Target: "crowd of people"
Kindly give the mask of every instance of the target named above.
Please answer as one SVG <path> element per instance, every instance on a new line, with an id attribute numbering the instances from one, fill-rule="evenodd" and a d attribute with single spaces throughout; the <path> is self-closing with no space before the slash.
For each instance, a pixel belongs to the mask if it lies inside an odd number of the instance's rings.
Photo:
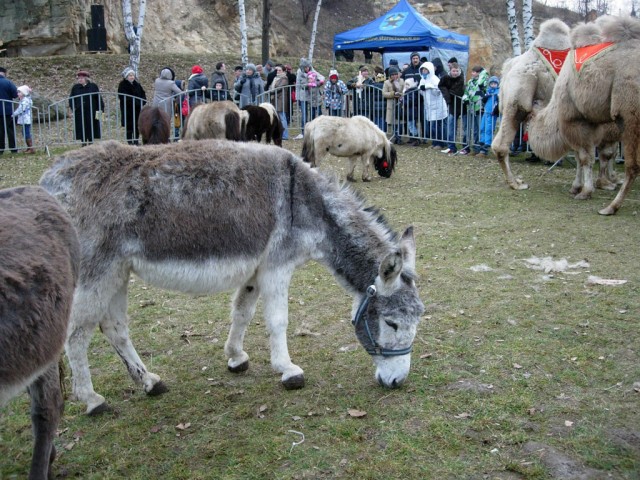
<path id="1" fill-rule="evenodd" d="M 178 138 L 186 117 L 198 103 L 232 100 L 241 108 L 267 100 L 274 105 L 284 128 L 283 139 L 288 139 L 288 128 L 295 105 L 299 113 L 300 133 L 295 139 L 303 138 L 305 124 L 322 114 L 334 116 L 364 115 L 371 119 L 380 129 L 390 134 L 394 143 L 401 144 L 405 138 L 411 146 L 423 145 L 430 139 L 432 147 L 448 155 L 487 155 L 498 123 L 499 77 L 491 76 L 482 66 L 473 66 L 467 82 L 456 58 L 450 58 L 445 66 L 440 58 L 428 59 L 413 51 L 408 62 L 401 67 L 397 60 L 391 59 L 386 69 L 365 64 L 359 67 L 357 75 L 344 81 L 336 69 L 330 69 L 326 77 L 314 68 L 309 60 L 302 58 L 296 70 L 290 65 L 269 60 L 263 65 L 251 63 L 235 66 L 231 76 L 227 78 L 227 64 L 219 61 L 208 77 L 201 65 L 194 65 L 187 80 L 179 80 L 171 67 L 160 68 L 150 101 L 131 67 L 124 68 L 118 90 L 121 126 L 125 129 L 127 143 L 135 145 L 139 143 L 138 120 L 140 112 L 147 102 L 162 109 L 173 119 L 174 137 Z M 33 152 L 31 128 L 32 118 L 31 89 L 26 85 L 17 88 L 6 76 L 6 70 L 0 67 L 0 134 L 0 154 L 4 152 L 6 137 L 11 151 L 16 151 L 15 127 L 22 128 L 28 154 Z M 100 138 L 104 107 L 99 88 L 87 70 L 79 70 L 67 103 L 73 115 L 75 139 L 86 145 Z"/>

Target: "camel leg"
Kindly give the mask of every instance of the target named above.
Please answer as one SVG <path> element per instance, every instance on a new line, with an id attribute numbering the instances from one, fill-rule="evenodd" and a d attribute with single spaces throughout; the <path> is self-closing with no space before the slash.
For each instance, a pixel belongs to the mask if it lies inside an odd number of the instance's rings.
<path id="1" fill-rule="evenodd" d="M 509 148 L 515 136 L 518 127 L 515 118 L 506 118 L 506 113 L 502 120 L 499 131 L 494 138 L 491 147 L 498 160 L 500 166 L 505 176 L 506 181 L 510 188 L 515 190 L 528 189 L 528 185 L 513 175 L 510 165 L 509 156 Z"/>
<path id="2" fill-rule="evenodd" d="M 362 181 L 365 182 L 370 182 L 371 180 L 370 167 L 371 163 L 369 158 L 365 156 L 361 156 L 362 168 L 363 169 L 362 174 Z"/>
<path id="3" fill-rule="evenodd" d="M 615 189 L 617 185 L 617 178 L 613 169 L 615 153 L 605 148 L 601 148 L 599 151 L 599 170 L 598 177 L 596 181 L 596 188 L 610 191 Z"/>
<path id="4" fill-rule="evenodd" d="M 349 157 L 348 162 L 348 167 L 347 180 L 351 182 L 355 182 L 355 180 L 354 173 L 358 157 Z"/>
<path id="5" fill-rule="evenodd" d="M 58 362 L 54 362 L 49 367 L 28 389 L 31 399 L 31 414 L 34 442 L 34 447 L 29 479 L 36 479 L 53 478 L 51 471 L 51 465 L 55 458 L 56 454 L 53 442 L 64 407 L 64 402 L 61 390 Z"/>
<path id="6" fill-rule="evenodd" d="M 129 320 L 127 314 L 127 283 L 125 282 L 112 297 L 108 307 L 107 315 L 100 321 L 100 328 L 125 365 L 131 377 L 136 384 L 142 386 L 145 392 L 151 396 L 159 395 L 168 391 L 168 389 L 156 374 L 149 372 L 139 356 L 131 341 L 128 328 Z"/>
<path id="7" fill-rule="evenodd" d="M 636 177 L 640 170 L 640 153 L 639 149 L 640 145 L 636 145 L 634 142 L 628 141 L 624 143 L 625 153 L 625 179 L 618 193 L 612 202 L 606 207 L 598 212 L 602 215 L 614 215 L 621 206 Z"/>
<path id="8" fill-rule="evenodd" d="M 293 268 L 285 265 L 281 268 L 270 268 L 258 280 L 264 301 L 264 317 L 270 339 L 271 355 L 271 362 L 273 369 L 282 374 L 281 381 L 285 389 L 295 389 L 304 387 L 304 371 L 292 362 L 289 355 L 287 341 L 288 311 L 288 290 Z"/>
<path id="9" fill-rule="evenodd" d="M 232 372 L 236 373 L 246 371 L 249 366 L 249 356 L 243 349 L 244 337 L 248 326 L 255 313 L 257 302 L 260 295 L 260 291 L 254 277 L 248 282 L 237 290 L 234 296 L 232 304 L 232 322 L 226 343 L 225 342 L 224 352 L 228 359 L 228 369 Z"/>
<path id="10" fill-rule="evenodd" d="M 583 148 L 581 148 L 576 151 L 577 161 L 577 165 L 580 165 L 581 173 L 582 173 L 581 188 L 574 198 L 578 200 L 585 200 L 590 198 L 594 190 L 593 181 L 593 164 L 594 162 L 593 147 L 591 152 Z M 574 181 L 574 187 L 576 186 L 575 184 L 578 179 L 576 174 L 576 181 Z M 572 187 L 572 194 L 574 190 Z"/>

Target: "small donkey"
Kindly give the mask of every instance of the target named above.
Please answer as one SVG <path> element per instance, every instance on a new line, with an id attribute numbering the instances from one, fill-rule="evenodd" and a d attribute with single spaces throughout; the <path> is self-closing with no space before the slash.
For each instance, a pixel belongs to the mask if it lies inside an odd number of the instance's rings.
<path id="1" fill-rule="evenodd" d="M 64 404 L 59 377 L 58 362 L 66 338 L 67 328 L 79 266 L 80 250 L 77 236 L 68 216 L 55 199 L 39 187 L 20 187 L 0 191 L 0 407 L 27 387 L 31 398 L 31 415 L 35 442 L 29 479 L 54 478 L 49 468 L 55 457 L 53 441 Z"/>

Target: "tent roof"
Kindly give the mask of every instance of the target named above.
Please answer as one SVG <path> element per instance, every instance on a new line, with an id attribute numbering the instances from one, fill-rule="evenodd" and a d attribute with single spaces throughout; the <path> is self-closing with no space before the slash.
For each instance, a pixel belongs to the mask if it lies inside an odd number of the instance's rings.
<path id="1" fill-rule="evenodd" d="M 452 50 L 469 51 L 469 36 L 445 30 L 433 24 L 420 14 L 405 0 L 400 0 L 398 4 L 382 16 L 367 24 L 348 31 L 334 35 L 333 51 L 346 50 L 397 51 L 424 50 L 431 48 L 438 48 Z"/>

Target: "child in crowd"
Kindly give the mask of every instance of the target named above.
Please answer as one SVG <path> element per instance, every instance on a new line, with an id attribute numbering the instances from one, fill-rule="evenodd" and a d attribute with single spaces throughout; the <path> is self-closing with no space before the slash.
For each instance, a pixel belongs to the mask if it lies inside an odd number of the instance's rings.
<path id="1" fill-rule="evenodd" d="M 331 69 L 329 75 L 329 83 L 325 86 L 324 95 L 324 101 L 327 112 L 330 116 L 341 116 L 344 105 L 344 97 L 348 92 L 346 84 L 340 79 L 337 70 Z"/>
<path id="2" fill-rule="evenodd" d="M 483 98 L 484 110 L 480 124 L 479 141 L 479 150 L 477 155 L 482 156 L 487 155 L 492 142 L 495 128 L 498 122 L 498 114 L 499 77 L 494 76 L 489 77 L 489 86 Z"/>
<path id="3" fill-rule="evenodd" d="M 25 141 L 28 148 L 24 153 L 32 154 L 36 153 L 34 152 L 31 132 L 32 118 L 32 107 L 33 103 L 31 97 L 31 88 L 26 85 L 23 85 L 17 88 L 18 93 L 19 105 L 17 109 L 13 112 L 12 116 L 16 118 L 18 126 L 22 124 Z"/>

